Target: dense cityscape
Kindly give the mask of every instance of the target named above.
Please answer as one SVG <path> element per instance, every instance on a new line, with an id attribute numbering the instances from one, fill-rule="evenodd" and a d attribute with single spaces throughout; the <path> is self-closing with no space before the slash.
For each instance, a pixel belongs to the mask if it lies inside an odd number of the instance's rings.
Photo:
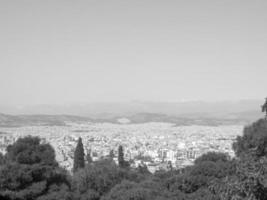
<path id="1" fill-rule="evenodd" d="M 85 153 L 90 155 L 94 161 L 104 158 L 110 155 L 111 150 L 114 154 L 114 160 L 117 164 L 118 145 L 122 145 L 124 149 L 125 159 L 129 161 L 132 167 L 137 167 L 141 164 L 145 164 L 150 172 L 154 172 L 161 169 L 168 170 L 170 166 L 177 169 L 193 164 L 194 160 L 198 157 L 210 151 L 227 153 L 231 157 L 235 156 L 232 148 L 232 144 L 235 140 L 237 136 L 242 134 L 243 126 L 236 125 L 226 126 L 176 126 L 175 124 L 167 123 L 122 124 L 102 123 L 73 123 L 69 122 L 66 126 L 32 126 L 8 128 L 0 128 L 0 151 L 4 153 L 7 146 L 13 143 L 19 138 L 29 135 L 41 137 L 43 141 L 51 144 L 55 150 L 57 160 L 61 166 L 70 171 L 72 170 L 73 164 L 74 150 L 77 144 L 78 138 L 81 137 L 83 141 Z"/>

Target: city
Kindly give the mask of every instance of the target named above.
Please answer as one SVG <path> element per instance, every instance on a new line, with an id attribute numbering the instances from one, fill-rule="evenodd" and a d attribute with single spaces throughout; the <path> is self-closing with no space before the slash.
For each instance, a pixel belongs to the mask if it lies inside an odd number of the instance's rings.
<path id="1" fill-rule="evenodd" d="M 170 164 L 177 169 L 193 164 L 194 159 L 210 151 L 227 153 L 230 157 L 234 157 L 234 152 L 232 148 L 232 144 L 235 140 L 237 136 L 242 134 L 243 126 L 238 125 L 224 126 L 176 126 L 170 123 L 159 123 L 129 124 L 95 123 L 76 123 L 68 122 L 66 126 L 37 126 L 6 128 L 0 128 L 0 151 L 4 153 L 7 146 L 13 143 L 19 138 L 29 135 L 41 137 L 43 141 L 51 144 L 55 150 L 57 160 L 61 166 L 70 171 L 72 170 L 73 162 L 74 150 L 76 146 L 78 138 L 81 137 L 83 141 L 85 153 L 90 155 L 94 161 L 107 157 L 112 150 L 115 155 L 113 159 L 117 163 L 117 150 L 119 145 L 122 145 L 124 149 L 125 159 L 129 161 L 132 167 L 137 167 L 141 164 L 146 164 L 149 171 L 153 173 L 158 170 L 162 169 L 167 170 Z"/>

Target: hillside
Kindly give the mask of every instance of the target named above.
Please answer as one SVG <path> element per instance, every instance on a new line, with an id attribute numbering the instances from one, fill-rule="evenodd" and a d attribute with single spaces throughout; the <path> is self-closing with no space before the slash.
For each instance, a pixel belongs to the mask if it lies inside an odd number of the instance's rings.
<path id="1" fill-rule="evenodd" d="M 66 121 L 77 122 L 83 122 L 91 120 L 88 118 L 76 116 L 66 115 L 15 115 L 17 116 L 13 115 L 0 114 L 0 127 L 9 127 L 28 126 L 38 126 L 42 125 L 53 126 L 64 126 Z"/>
<path id="2" fill-rule="evenodd" d="M 179 126 L 182 125 L 203 125 L 207 126 L 228 125 L 245 125 L 251 123 L 255 119 L 260 118 L 260 113 L 253 111 L 249 112 L 235 113 L 219 116 L 215 116 L 208 113 L 204 113 L 186 114 L 178 116 L 158 113 L 153 113 L 145 112 L 133 114 L 115 115 L 107 115 L 103 118 L 94 118 L 78 116 L 70 115 L 14 115 L 0 114 L 0 127 L 9 127 L 32 126 L 39 126 L 43 125 L 50 126 L 62 126 L 66 125 L 66 122 L 71 122 L 80 123 L 89 122 L 102 123 L 106 122 L 115 123 L 120 123 L 119 119 L 124 118 L 128 120 L 128 123 L 136 124 L 141 123 L 156 122 L 160 122 L 173 123 Z"/>

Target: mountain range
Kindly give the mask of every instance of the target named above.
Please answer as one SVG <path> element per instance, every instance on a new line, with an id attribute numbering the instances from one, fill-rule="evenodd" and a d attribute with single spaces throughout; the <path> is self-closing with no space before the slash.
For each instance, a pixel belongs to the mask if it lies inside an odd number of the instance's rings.
<path id="1" fill-rule="evenodd" d="M 237 124 L 248 124 L 264 116 L 260 109 L 262 101 L 256 100 L 244 100 L 240 101 L 232 101 L 210 102 L 197 101 L 170 103 L 166 102 L 142 102 L 118 103 L 94 103 L 83 105 L 69 105 L 65 106 L 45 105 L 32 106 L 16 107 L 0 106 L 0 112 L 6 114 L 0 114 L 0 126 L 13 126 L 36 125 L 65 125 L 65 121 L 80 122 L 106 122 L 119 123 L 119 118 L 126 118 L 129 123 L 163 122 L 170 122 L 179 125 L 214 125 Z"/>

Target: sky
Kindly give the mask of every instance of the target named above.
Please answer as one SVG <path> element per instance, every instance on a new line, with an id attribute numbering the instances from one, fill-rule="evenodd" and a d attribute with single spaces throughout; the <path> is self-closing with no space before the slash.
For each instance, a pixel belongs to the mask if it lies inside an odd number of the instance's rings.
<path id="1" fill-rule="evenodd" d="M 66 0 L 16 0 L 12 1 L 0 0 L 0 104 L 17 105 L 61 104 L 132 101 L 172 102 L 194 100 L 213 101 L 247 99 L 264 99 L 267 95 L 267 0 L 260 0 L 168 0 L 89 0 L 85 1 L 79 0 L 74 1 Z"/>

